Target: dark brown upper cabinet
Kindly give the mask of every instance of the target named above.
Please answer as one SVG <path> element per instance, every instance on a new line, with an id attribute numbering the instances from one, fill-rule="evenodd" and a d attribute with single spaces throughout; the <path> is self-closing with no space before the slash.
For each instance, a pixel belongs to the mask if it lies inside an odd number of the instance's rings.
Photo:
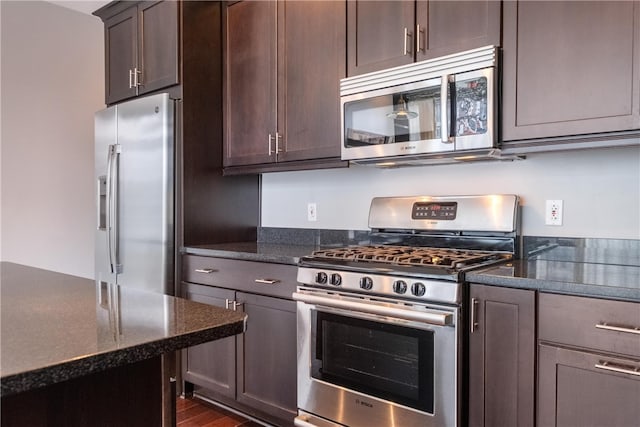
<path id="1" fill-rule="evenodd" d="M 128 98 L 162 89 L 179 83 L 179 1 L 157 1 L 155 2 L 142 2 L 134 4 L 114 15 L 99 15 L 105 23 L 105 63 L 106 67 L 105 86 L 106 104 L 112 104 Z M 111 9 L 104 13 L 114 13 Z M 120 6 L 116 4 L 114 9 Z"/>
<path id="2" fill-rule="evenodd" d="M 504 5 L 503 30 L 504 37 L 503 98 L 503 140 L 507 141 L 579 135 L 640 129 L 640 1 L 506 1 Z"/>
<path id="3" fill-rule="evenodd" d="M 224 165 L 226 174 L 318 167 L 325 162 L 332 164 L 340 155 L 339 80 L 345 76 L 345 2 L 305 1 L 247 1 L 229 4 L 225 9 L 224 26 L 224 129 L 225 147 Z"/>
<path id="4" fill-rule="evenodd" d="M 501 2 L 488 0 L 459 1 L 367 1 L 354 0 L 347 2 L 347 59 L 348 75 L 352 76 L 424 60 L 488 45 L 500 45 L 501 13 Z"/>

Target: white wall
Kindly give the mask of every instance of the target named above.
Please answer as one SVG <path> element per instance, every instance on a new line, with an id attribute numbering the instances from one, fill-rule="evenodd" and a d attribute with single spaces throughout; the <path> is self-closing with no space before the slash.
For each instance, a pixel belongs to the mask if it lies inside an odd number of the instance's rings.
<path id="1" fill-rule="evenodd" d="M 4 1 L 0 2 L 1 14 L 1 151 L 1 259 L 86 277 L 94 277 L 94 257 L 93 118 L 94 112 L 104 107 L 104 63 L 103 26 L 98 18 L 40 1 Z"/>
<path id="2" fill-rule="evenodd" d="M 262 227 L 287 227 L 366 230 L 370 200 L 375 196 L 490 194 L 500 193 L 519 194 L 522 199 L 522 231 L 524 235 L 640 239 L 640 146 L 626 148 L 604 149 L 530 155 L 526 160 L 515 162 L 483 163 L 431 166 L 382 170 L 364 166 L 334 170 L 264 174 L 262 181 Z M 564 203 L 564 224 L 560 226 L 544 226 L 545 199 L 562 199 Z M 317 222 L 307 222 L 307 202 L 317 202 Z"/>

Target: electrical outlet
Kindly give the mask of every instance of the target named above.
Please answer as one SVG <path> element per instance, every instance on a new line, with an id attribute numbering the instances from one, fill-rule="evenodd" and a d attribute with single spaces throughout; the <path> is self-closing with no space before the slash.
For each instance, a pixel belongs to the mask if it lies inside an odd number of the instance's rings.
<path id="1" fill-rule="evenodd" d="M 309 202 L 307 206 L 307 217 L 308 221 L 312 222 L 317 221 L 317 206 L 315 202 Z"/>
<path id="2" fill-rule="evenodd" d="M 545 225 L 554 225 L 558 226 L 562 225 L 563 215 L 563 200 L 546 200 L 545 219 Z"/>

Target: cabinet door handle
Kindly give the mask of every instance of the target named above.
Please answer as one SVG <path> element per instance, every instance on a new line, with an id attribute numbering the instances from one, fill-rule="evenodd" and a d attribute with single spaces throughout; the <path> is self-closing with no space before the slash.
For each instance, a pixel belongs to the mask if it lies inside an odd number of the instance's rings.
<path id="1" fill-rule="evenodd" d="M 269 133 L 268 138 L 268 154 L 270 157 L 273 153 L 272 146 L 272 141 L 274 138 L 271 133 Z M 276 145 L 277 143 L 277 138 L 276 140 Z"/>
<path id="2" fill-rule="evenodd" d="M 404 44 L 403 55 L 406 55 L 404 56 L 411 54 L 409 47 L 409 43 L 408 39 L 411 37 L 411 33 L 409 31 L 407 27 L 405 27 L 404 30 Z"/>
<path id="3" fill-rule="evenodd" d="M 635 366 L 619 364 L 605 361 L 601 361 L 595 365 L 595 368 L 620 373 L 632 375 L 636 376 L 640 376 L 640 367 L 635 367 Z"/>
<path id="4" fill-rule="evenodd" d="M 280 147 L 280 143 L 281 136 L 278 131 L 275 134 L 275 150 L 276 154 L 282 152 L 282 150 Z"/>
<path id="5" fill-rule="evenodd" d="M 218 271 L 217 270 L 209 268 L 204 268 L 202 269 L 195 269 L 195 272 L 199 273 L 210 274 L 216 271 Z"/>
<path id="6" fill-rule="evenodd" d="M 635 334 L 640 335 L 640 327 L 630 327 L 622 326 L 610 325 L 606 323 L 600 323 L 595 325 L 596 328 L 611 331 L 612 331 Z"/>
<path id="7" fill-rule="evenodd" d="M 230 309 L 234 311 L 237 311 L 237 308 L 240 307 L 244 306 L 245 303 L 238 303 L 237 301 L 233 300 L 225 299 L 225 309 Z"/>
<path id="8" fill-rule="evenodd" d="M 142 80 L 142 71 L 135 67 L 134 70 L 134 86 L 136 87 L 141 86 L 143 85 Z"/>
<path id="9" fill-rule="evenodd" d="M 477 306 L 479 302 L 476 298 L 471 298 L 470 317 L 470 333 L 474 333 L 477 329 L 478 325 L 477 316 Z"/>
<path id="10" fill-rule="evenodd" d="M 255 279 L 254 281 L 255 283 L 266 284 L 275 284 L 280 282 L 280 280 L 276 279 Z"/>
<path id="11" fill-rule="evenodd" d="M 131 68 L 129 71 L 129 87 L 130 89 L 133 88 L 133 71 Z"/>
<path id="12" fill-rule="evenodd" d="M 424 33 L 424 29 L 421 30 L 420 26 L 418 23 L 416 26 L 416 53 L 418 53 L 425 50 L 421 46 L 421 33 Z"/>

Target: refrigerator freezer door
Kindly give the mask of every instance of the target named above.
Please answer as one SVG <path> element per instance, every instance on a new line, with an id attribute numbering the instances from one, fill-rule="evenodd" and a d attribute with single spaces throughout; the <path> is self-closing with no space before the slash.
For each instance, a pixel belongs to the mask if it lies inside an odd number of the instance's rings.
<path id="1" fill-rule="evenodd" d="M 116 107 L 111 107 L 95 113 L 95 161 L 94 184 L 96 188 L 96 220 L 95 243 L 95 262 L 96 280 L 105 282 L 116 283 L 116 275 L 111 266 L 109 254 L 109 237 L 111 231 L 107 222 L 109 211 L 109 204 L 107 186 L 107 181 L 110 147 L 117 142 Z"/>
<path id="2" fill-rule="evenodd" d="M 119 149 L 117 192 L 118 198 L 118 262 L 121 272 L 117 278 L 117 283 L 126 286 L 142 288 L 167 294 L 174 294 L 173 270 L 174 263 L 174 104 L 165 93 L 126 102 L 117 106 L 117 137 Z"/>

